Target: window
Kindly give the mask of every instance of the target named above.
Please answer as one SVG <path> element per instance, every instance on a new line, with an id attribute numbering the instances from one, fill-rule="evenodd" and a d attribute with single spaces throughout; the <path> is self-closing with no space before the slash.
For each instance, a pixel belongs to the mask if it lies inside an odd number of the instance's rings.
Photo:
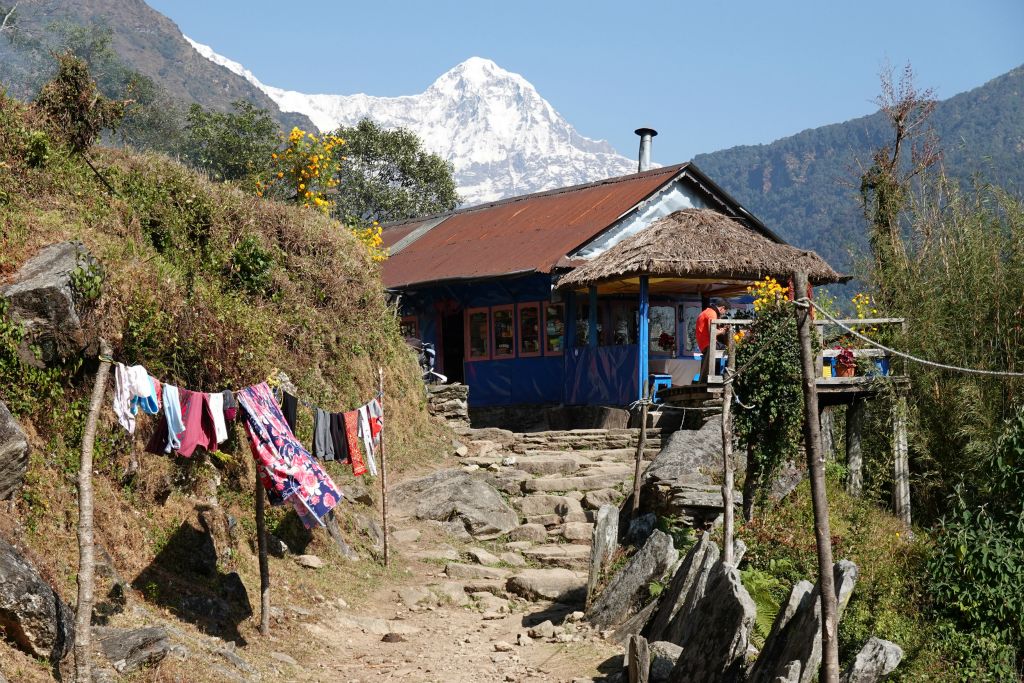
<path id="1" fill-rule="evenodd" d="M 650 354 L 675 355 L 677 346 L 676 341 L 676 324 L 675 307 L 668 305 L 652 305 L 649 309 L 649 329 L 648 350 Z"/>
<path id="2" fill-rule="evenodd" d="M 562 353 L 564 348 L 565 327 L 564 314 L 564 304 L 552 304 L 545 305 L 545 355 L 557 355 Z"/>
<path id="3" fill-rule="evenodd" d="M 589 302 L 577 301 L 576 308 L 575 331 L 576 329 L 575 343 L 577 347 L 584 347 L 588 345 L 589 341 L 589 316 L 590 306 Z"/>
<path id="4" fill-rule="evenodd" d="M 622 301 L 612 301 L 609 305 L 611 328 L 611 344 L 617 346 L 635 344 L 637 335 L 638 307 L 637 303 Z"/>
<path id="5" fill-rule="evenodd" d="M 418 325 L 418 320 L 416 316 L 403 316 L 400 321 L 400 333 L 405 338 L 419 338 Z"/>
<path id="6" fill-rule="evenodd" d="M 511 304 L 507 306 L 494 307 L 492 309 L 494 346 L 493 353 L 493 358 L 514 358 L 516 352 L 515 343 L 514 308 Z"/>
<path id="7" fill-rule="evenodd" d="M 466 310 L 466 329 L 465 333 L 467 361 L 486 360 L 490 358 L 490 341 L 489 308 L 476 308 Z"/>
<path id="8" fill-rule="evenodd" d="M 519 324 L 519 357 L 537 356 L 541 354 L 541 334 L 540 303 L 535 303 L 518 304 Z"/>

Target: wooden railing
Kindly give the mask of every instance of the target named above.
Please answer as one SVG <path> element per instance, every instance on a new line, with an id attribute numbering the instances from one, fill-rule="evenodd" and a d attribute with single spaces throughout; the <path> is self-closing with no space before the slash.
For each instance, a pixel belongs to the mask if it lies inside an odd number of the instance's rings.
<path id="1" fill-rule="evenodd" d="M 858 367 L 853 376 L 837 376 L 838 368 L 836 372 L 826 372 L 826 359 L 829 359 L 829 369 L 832 369 L 831 359 L 839 356 L 840 351 L 831 344 L 826 334 L 826 328 L 843 331 L 836 324 L 826 320 L 816 320 L 814 323 L 821 349 L 818 355 L 817 366 L 819 373 L 818 384 L 857 384 L 882 376 L 905 376 L 907 372 L 905 359 L 900 365 L 900 371 L 898 374 L 890 354 L 878 348 L 852 348 L 854 361 Z M 719 331 L 724 327 L 729 330 L 728 335 L 734 335 L 736 331 L 750 326 L 754 321 L 750 319 L 718 319 L 710 322 L 709 332 L 712 343 L 709 348 L 710 359 L 707 365 L 707 376 L 701 378 L 703 384 L 722 384 L 723 378 L 718 369 L 718 360 L 724 356 L 725 350 L 717 348 L 714 342 Z M 868 318 L 866 319 L 838 319 L 838 322 L 852 329 L 865 328 L 874 328 L 899 325 L 902 331 L 906 333 L 906 321 L 902 318 Z M 868 359 L 877 366 L 867 374 L 860 374 L 861 359 Z M 887 371 L 883 373 L 879 365 L 887 365 Z M 884 364 L 877 361 L 887 361 Z"/>

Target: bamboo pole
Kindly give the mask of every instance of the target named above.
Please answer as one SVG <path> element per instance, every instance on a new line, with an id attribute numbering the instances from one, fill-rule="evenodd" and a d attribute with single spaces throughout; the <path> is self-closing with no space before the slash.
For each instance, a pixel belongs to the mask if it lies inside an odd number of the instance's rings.
<path id="1" fill-rule="evenodd" d="M 390 566 L 389 545 L 388 510 L 386 458 L 384 444 L 384 421 L 382 418 L 382 426 L 379 434 L 380 440 L 379 450 L 381 479 L 382 501 L 383 543 L 384 564 L 386 568 Z M 384 413 L 384 375 L 383 366 L 378 366 L 379 382 L 379 401 L 381 405 L 381 412 Z"/>
<path id="2" fill-rule="evenodd" d="M 807 305 L 797 308 L 797 319 L 802 367 L 802 380 L 805 403 L 804 433 L 809 472 L 811 476 L 812 499 L 819 569 L 819 584 L 822 620 L 822 665 L 821 682 L 826 683 L 838 683 L 839 679 L 837 624 L 837 598 L 835 590 L 828 504 L 825 482 L 818 408 L 816 360 L 812 347 L 812 330 L 811 307 Z M 794 291 L 804 296 L 808 289 L 808 278 L 805 272 L 794 273 Z"/>
<path id="3" fill-rule="evenodd" d="M 77 683 L 91 683 L 90 643 L 92 610 L 94 595 L 94 507 L 92 483 L 92 457 L 99 414 L 102 404 L 112 359 L 110 346 L 102 337 L 99 341 L 100 349 L 100 363 L 94 381 L 89 413 L 83 436 L 78 484 L 79 490 L 79 522 L 78 526 L 79 550 L 78 590 L 75 625 L 76 633 L 74 648 L 76 679 Z"/>
<path id="4" fill-rule="evenodd" d="M 643 394 L 641 402 L 640 430 L 639 434 L 635 460 L 635 468 L 633 488 L 632 519 L 636 519 L 639 509 L 640 498 L 641 468 L 642 460 L 646 446 L 647 423 L 650 397 L 649 381 L 644 381 L 643 386 Z"/>
<path id="5" fill-rule="evenodd" d="M 270 581 L 268 555 L 268 548 L 265 523 L 265 500 L 266 496 L 257 465 L 255 476 L 255 510 L 260 578 L 260 603 L 261 607 L 260 628 L 261 635 L 269 635 L 271 606 L 270 601 Z"/>
<path id="6" fill-rule="evenodd" d="M 723 481 L 722 488 L 723 510 L 723 562 L 731 564 L 734 562 L 734 510 L 733 497 L 734 479 L 733 456 L 733 422 L 731 405 L 734 391 L 733 384 L 736 361 L 735 354 L 735 341 L 733 335 L 729 333 L 727 344 L 728 348 L 727 367 L 724 380 L 721 430 L 723 453 Z"/>

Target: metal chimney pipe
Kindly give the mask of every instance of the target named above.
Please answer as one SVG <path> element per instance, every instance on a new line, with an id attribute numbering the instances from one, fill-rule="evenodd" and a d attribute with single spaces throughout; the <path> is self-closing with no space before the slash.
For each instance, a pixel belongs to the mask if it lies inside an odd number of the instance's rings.
<path id="1" fill-rule="evenodd" d="M 635 134 L 641 137 L 640 141 L 638 167 L 638 172 L 648 171 L 650 167 L 650 155 L 652 138 L 658 134 L 653 128 L 643 127 L 635 130 Z"/>

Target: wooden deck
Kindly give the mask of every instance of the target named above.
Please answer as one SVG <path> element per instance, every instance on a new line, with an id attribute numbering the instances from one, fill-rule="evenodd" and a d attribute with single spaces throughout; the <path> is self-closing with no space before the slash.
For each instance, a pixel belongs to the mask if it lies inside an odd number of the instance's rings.
<path id="1" fill-rule="evenodd" d="M 859 398 L 867 398 L 887 390 L 894 389 L 897 394 L 903 394 L 909 387 L 909 379 L 904 376 L 857 376 L 847 377 L 820 378 L 816 383 L 820 406 L 848 404 Z M 684 407 L 704 407 L 713 402 L 720 402 L 723 389 L 720 382 L 700 383 L 673 387 L 659 391 L 656 398 L 666 405 Z"/>

